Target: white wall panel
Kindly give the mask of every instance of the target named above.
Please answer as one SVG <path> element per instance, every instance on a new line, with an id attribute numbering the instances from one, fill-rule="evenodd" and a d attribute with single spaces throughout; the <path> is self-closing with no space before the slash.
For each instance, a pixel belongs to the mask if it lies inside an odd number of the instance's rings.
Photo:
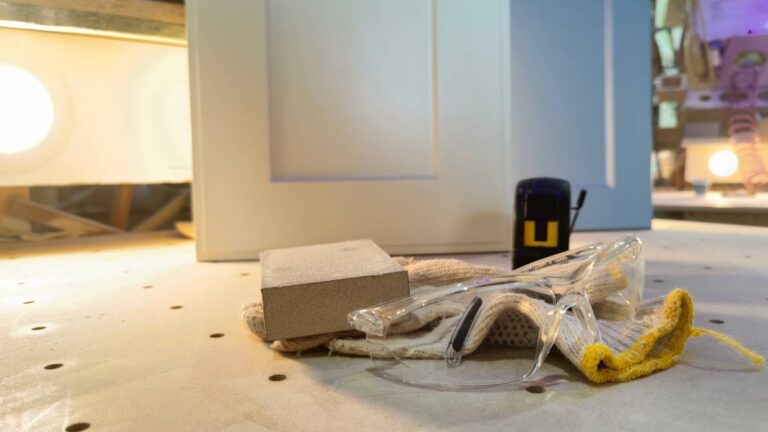
<path id="1" fill-rule="evenodd" d="M 0 186 L 93 183 L 142 183 L 190 181 L 192 168 L 190 115 L 187 58 L 187 49 L 183 47 L 68 34 L 0 28 L 0 63 L 22 68 L 38 77 L 48 89 L 54 104 L 55 116 L 52 132 L 39 146 L 27 152 L 10 155 L 0 155 Z"/>

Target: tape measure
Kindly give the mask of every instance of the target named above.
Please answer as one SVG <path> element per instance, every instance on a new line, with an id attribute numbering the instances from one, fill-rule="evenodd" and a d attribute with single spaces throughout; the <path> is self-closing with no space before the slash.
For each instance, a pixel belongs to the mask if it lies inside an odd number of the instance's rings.
<path id="1" fill-rule="evenodd" d="M 521 181 L 517 184 L 515 198 L 514 246 L 513 253 L 513 268 L 518 268 L 537 260 L 568 250 L 570 234 L 586 197 L 586 190 L 581 190 L 576 207 L 571 208 L 571 188 L 568 181 L 554 178 L 534 178 Z M 577 210 L 572 222 L 570 215 L 571 210 Z"/>

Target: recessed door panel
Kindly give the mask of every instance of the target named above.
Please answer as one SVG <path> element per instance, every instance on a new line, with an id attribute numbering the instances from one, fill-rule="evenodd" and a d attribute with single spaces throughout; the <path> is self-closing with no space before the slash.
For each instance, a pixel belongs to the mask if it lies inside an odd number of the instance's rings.
<path id="1" fill-rule="evenodd" d="M 267 20 L 271 172 L 274 180 L 322 180 L 433 177 L 438 152 L 436 81 L 434 42 L 434 3 L 429 0 L 342 0 L 338 1 L 295 0 L 269 2 Z"/>

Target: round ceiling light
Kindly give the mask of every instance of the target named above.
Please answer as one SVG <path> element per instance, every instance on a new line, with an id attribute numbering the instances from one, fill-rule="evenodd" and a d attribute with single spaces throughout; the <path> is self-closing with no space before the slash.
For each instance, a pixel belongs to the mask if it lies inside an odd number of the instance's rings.
<path id="1" fill-rule="evenodd" d="M 709 158 L 708 165 L 709 170 L 716 176 L 721 177 L 728 177 L 732 175 L 737 171 L 739 164 L 738 158 L 734 152 L 730 150 L 721 150 L 716 152 Z"/>
<path id="2" fill-rule="evenodd" d="M 51 131 L 54 120 L 54 104 L 46 87 L 37 77 L 25 70 L 14 66 L 0 64 L 0 154 L 14 154 L 24 152 L 34 148 L 42 143 Z"/>

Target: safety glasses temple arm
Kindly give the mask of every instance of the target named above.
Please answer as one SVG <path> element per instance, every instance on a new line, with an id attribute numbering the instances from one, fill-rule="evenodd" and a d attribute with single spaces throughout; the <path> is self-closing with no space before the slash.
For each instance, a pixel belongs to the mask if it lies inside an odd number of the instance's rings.
<path id="1" fill-rule="evenodd" d="M 444 300 L 455 295 L 470 293 L 482 288 L 504 283 L 515 282 L 516 278 L 509 276 L 498 276 L 434 288 L 427 291 L 397 300 L 384 303 L 368 308 L 357 310 L 348 314 L 348 320 L 351 326 L 355 329 L 372 335 L 383 336 L 391 323 L 429 304 Z"/>

